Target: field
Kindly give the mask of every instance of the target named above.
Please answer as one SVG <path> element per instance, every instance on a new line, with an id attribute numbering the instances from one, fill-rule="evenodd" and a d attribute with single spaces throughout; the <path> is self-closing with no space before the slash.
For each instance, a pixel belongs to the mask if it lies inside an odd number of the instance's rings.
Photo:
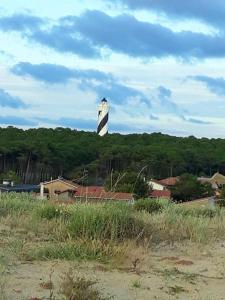
<path id="1" fill-rule="evenodd" d="M 120 203 L 96 204 L 57 205 L 33 199 L 30 195 L 8 194 L 2 194 L 0 201 L 0 300 L 37 300 L 41 299 L 56 300 L 92 300 L 115 299 L 121 300 L 178 299 L 225 299 L 225 209 L 203 207 L 191 207 L 172 204 L 165 201 L 139 201 L 134 205 Z"/>

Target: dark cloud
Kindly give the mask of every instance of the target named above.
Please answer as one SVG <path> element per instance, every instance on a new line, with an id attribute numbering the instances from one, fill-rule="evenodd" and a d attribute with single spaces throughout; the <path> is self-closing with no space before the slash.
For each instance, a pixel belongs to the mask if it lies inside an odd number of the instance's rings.
<path id="1" fill-rule="evenodd" d="M 120 3 L 131 9 L 145 9 L 159 13 L 163 13 L 170 17 L 174 17 L 188 19 L 192 18 L 193 19 L 197 19 L 215 26 L 224 26 L 225 22 L 225 17 L 224 19 L 225 11 L 225 0 L 213 0 L 215 1 L 209 0 L 177 0 L 107 0 L 108 2 L 115 3 Z"/>
<path id="2" fill-rule="evenodd" d="M 0 18 L 0 30 L 15 30 L 19 31 L 30 41 L 34 41 L 40 44 L 51 48 L 59 52 L 70 52 L 86 58 L 92 58 L 101 57 L 103 48 L 116 52 L 139 58 L 150 58 L 152 57 L 159 58 L 171 56 L 187 60 L 194 58 L 202 59 L 203 58 L 220 58 L 225 57 L 225 37 L 224 33 L 219 33 L 214 35 L 199 33 L 188 31 L 175 32 L 158 24 L 154 24 L 137 20 L 135 17 L 125 14 L 117 16 L 110 16 L 102 12 L 94 10 L 95 11 L 87 11 L 83 14 L 79 16 L 68 16 L 60 19 L 53 25 L 46 23 L 46 26 L 37 25 L 40 23 L 34 20 L 32 24 L 32 15 L 26 20 L 25 16 L 21 16 L 21 24 L 18 20 L 18 15 L 16 19 L 19 24 L 15 27 L 14 16 L 8 18 L 6 27 L 5 18 Z"/>
<path id="3" fill-rule="evenodd" d="M 86 38 L 85 36 L 81 36 L 79 32 L 75 28 L 72 30 L 69 26 L 64 27 L 63 25 L 59 25 L 53 27 L 47 31 L 39 29 L 34 31 L 33 33 L 28 35 L 28 39 L 34 40 L 36 42 L 42 45 L 47 46 L 59 52 L 66 52 L 70 53 L 77 54 L 82 57 L 87 58 L 99 58 L 101 55 L 99 49 L 94 46 L 91 40 Z"/>
<path id="4" fill-rule="evenodd" d="M 4 31 L 16 31 L 23 32 L 28 30 L 33 31 L 39 28 L 40 28 L 40 26 L 44 24 L 44 20 L 38 17 L 32 16 L 33 15 L 19 14 L 14 14 L 14 15 L 6 17 L 0 17 L 0 29 Z"/>
<path id="5" fill-rule="evenodd" d="M 209 90 L 213 93 L 220 96 L 224 96 L 225 94 L 225 79 L 221 77 L 217 78 L 213 78 L 208 76 L 197 75 L 199 76 L 189 76 L 188 79 L 191 79 L 204 83 Z"/>
<path id="6" fill-rule="evenodd" d="M 111 80 L 113 79 L 112 75 L 96 70 L 91 69 L 87 70 L 75 69 L 71 69 L 61 65 L 43 63 L 41 64 L 33 64 L 26 62 L 20 62 L 11 68 L 12 73 L 16 75 L 23 76 L 28 76 L 32 77 L 37 80 L 46 83 L 54 84 L 65 83 L 72 79 L 81 79 L 84 83 L 89 80 L 93 80 L 104 81 Z"/>
<path id="7" fill-rule="evenodd" d="M 225 57 L 225 41 L 224 36 L 217 35 L 217 36 L 208 35 L 200 33 L 194 33 L 190 31 L 174 32 L 167 28 L 157 24 L 153 24 L 139 21 L 131 15 L 123 15 L 112 17 L 100 11 L 88 11 L 79 17 L 70 17 L 68 20 L 70 28 L 72 28 L 77 31 L 83 36 L 91 40 L 93 44 L 99 47 L 105 47 L 117 52 L 127 54 L 134 57 L 162 57 L 173 56 L 187 59 L 192 58 L 219 57 Z"/>
<path id="8" fill-rule="evenodd" d="M 8 93 L 4 90 L 0 88 L 0 106 L 3 107 L 8 107 L 16 109 L 22 108 L 26 108 L 29 106 L 26 104 L 18 97 L 13 96 Z"/>
<path id="9" fill-rule="evenodd" d="M 4 125 L 8 125 L 23 126 L 38 126 L 38 122 L 31 120 L 16 116 L 0 116 L 0 124 Z"/>
<path id="10" fill-rule="evenodd" d="M 26 62 L 21 62 L 13 67 L 11 70 L 14 74 L 21 76 L 25 76 L 29 75 L 30 76 L 37 80 L 48 83 L 65 83 L 72 78 L 73 78 L 73 73 L 71 70 L 67 68 L 62 66 L 46 64 L 34 65 L 30 63 Z"/>
<path id="11" fill-rule="evenodd" d="M 96 92 L 98 100 L 104 97 L 108 98 L 112 103 L 120 105 L 129 102 L 127 101 L 137 100 L 141 103 L 147 104 L 148 108 L 151 104 L 149 99 L 140 91 L 136 89 L 120 83 L 118 79 L 113 77 L 113 75 L 109 73 L 105 73 L 97 70 L 92 70 L 70 69 L 66 67 L 60 65 L 48 64 L 43 64 L 35 65 L 25 62 L 21 62 L 13 67 L 11 70 L 14 74 L 21 76 L 30 76 L 37 80 L 50 84 L 66 83 L 70 80 L 73 79 L 77 80 L 79 85 L 80 89 L 86 91 L 86 90 Z"/>

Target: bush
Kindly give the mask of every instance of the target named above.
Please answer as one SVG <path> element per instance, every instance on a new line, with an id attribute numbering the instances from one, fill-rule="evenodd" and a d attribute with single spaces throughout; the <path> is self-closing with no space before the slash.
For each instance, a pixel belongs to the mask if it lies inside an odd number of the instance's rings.
<path id="1" fill-rule="evenodd" d="M 65 296 L 65 300 L 101 300 L 111 299 L 113 298 L 109 297 L 106 298 L 101 295 L 97 288 L 94 288 L 94 285 L 98 282 L 90 280 L 83 277 L 74 278 L 72 271 L 73 270 L 68 270 L 70 271 L 66 274 L 64 279 L 61 285 L 61 294 Z"/>
<path id="2" fill-rule="evenodd" d="M 162 203 L 157 200 L 149 199 L 141 199 L 137 201 L 136 201 L 134 206 L 135 210 L 139 211 L 143 211 L 144 210 L 148 212 L 149 213 L 154 213 L 161 212 L 163 208 L 163 207 Z"/>

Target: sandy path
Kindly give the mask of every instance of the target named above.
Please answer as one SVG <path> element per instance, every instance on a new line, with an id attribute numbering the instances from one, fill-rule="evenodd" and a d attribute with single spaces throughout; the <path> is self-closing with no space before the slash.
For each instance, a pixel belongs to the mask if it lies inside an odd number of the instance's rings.
<path id="1" fill-rule="evenodd" d="M 17 300 L 42 299 L 48 299 L 49 291 L 40 286 L 41 283 L 49 281 L 49 276 L 53 267 L 52 280 L 54 284 L 54 293 L 58 293 L 61 278 L 63 273 L 68 271 L 71 266 L 77 276 L 83 276 L 98 281 L 97 285 L 104 295 L 111 295 L 117 300 L 123 300 L 180 299 L 184 300 L 188 299 L 205 300 L 225 300 L 225 247 L 220 243 L 215 248 L 191 249 L 187 250 L 170 247 L 153 251 L 141 259 L 141 261 L 136 270 L 132 269 L 132 264 L 128 260 L 127 265 L 118 269 L 96 263 L 61 262 L 54 261 L 50 262 L 18 263 L 14 266 L 10 266 L 7 281 L 7 300 Z"/>

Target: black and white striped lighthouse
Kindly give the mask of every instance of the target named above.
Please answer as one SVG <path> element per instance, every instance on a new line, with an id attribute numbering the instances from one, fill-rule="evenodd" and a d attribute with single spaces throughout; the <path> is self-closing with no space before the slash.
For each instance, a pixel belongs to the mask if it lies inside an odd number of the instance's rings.
<path id="1" fill-rule="evenodd" d="M 98 124 L 97 133 L 101 136 L 103 136 L 107 134 L 108 133 L 108 129 L 109 111 L 109 106 L 108 102 L 105 98 L 103 99 L 102 100 L 100 106 L 99 104 L 98 115 Z"/>

